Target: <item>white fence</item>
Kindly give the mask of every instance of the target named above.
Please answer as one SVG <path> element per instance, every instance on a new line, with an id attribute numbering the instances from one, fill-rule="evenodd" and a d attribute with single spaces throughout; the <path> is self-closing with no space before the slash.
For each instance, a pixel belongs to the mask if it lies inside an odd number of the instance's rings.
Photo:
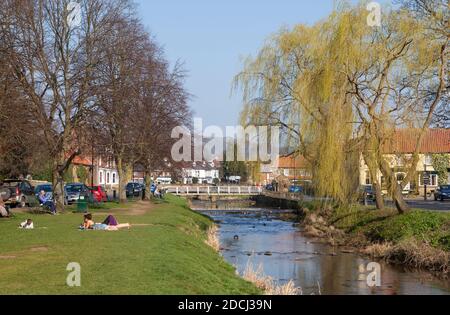
<path id="1" fill-rule="evenodd" d="M 165 188 L 167 192 L 177 195 L 203 195 L 207 196 L 214 195 L 260 195 L 263 191 L 263 187 L 251 186 L 169 186 Z"/>

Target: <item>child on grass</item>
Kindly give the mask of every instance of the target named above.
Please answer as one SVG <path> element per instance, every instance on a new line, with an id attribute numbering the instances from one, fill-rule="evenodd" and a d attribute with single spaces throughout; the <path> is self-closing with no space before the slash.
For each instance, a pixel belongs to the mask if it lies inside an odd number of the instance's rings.
<path id="1" fill-rule="evenodd" d="M 31 219 L 27 219 L 27 220 L 23 222 L 18 226 L 22 229 L 26 229 L 28 230 L 30 229 L 34 229 L 34 224 L 32 220 Z"/>

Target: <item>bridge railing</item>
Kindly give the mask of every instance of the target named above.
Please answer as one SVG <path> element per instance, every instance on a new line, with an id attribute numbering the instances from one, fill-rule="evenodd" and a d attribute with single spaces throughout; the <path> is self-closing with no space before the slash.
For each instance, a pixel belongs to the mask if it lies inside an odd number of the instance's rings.
<path id="1" fill-rule="evenodd" d="M 165 188 L 167 192 L 177 195 L 257 195 L 262 194 L 263 190 L 261 187 L 253 186 L 170 186 Z"/>

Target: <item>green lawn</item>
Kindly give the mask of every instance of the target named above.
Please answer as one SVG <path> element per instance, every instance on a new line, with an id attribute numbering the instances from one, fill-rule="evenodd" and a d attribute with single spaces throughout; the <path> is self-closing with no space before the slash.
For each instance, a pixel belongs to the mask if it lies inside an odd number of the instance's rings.
<path id="1" fill-rule="evenodd" d="M 387 209 L 380 211 L 372 207 L 354 206 L 337 212 L 332 219 L 333 224 L 338 227 L 349 233 L 363 233 L 371 242 L 387 242 L 396 243 L 413 238 L 419 241 L 424 242 L 436 248 L 446 251 L 450 251 L 450 213 L 429 211 L 427 210 L 415 209 L 403 215 L 399 215 L 395 209 Z"/>
<path id="2" fill-rule="evenodd" d="M 125 210 L 113 209 L 109 210 L 101 209 L 92 211 L 101 212 L 93 217 L 98 221 L 102 221 L 107 213 L 113 213 L 122 224 L 127 222 L 140 225 L 120 232 L 89 231 L 81 231 L 77 229 L 82 220 L 82 215 L 69 213 L 57 216 L 19 214 L 14 219 L 0 220 L 0 282 L 1 294 L 193 294 L 257 294 L 261 292 L 252 285 L 236 276 L 233 268 L 229 265 L 215 252 L 204 243 L 206 230 L 212 222 L 208 219 L 187 209 L 183 200 L 167 195 L 168 202 L 153 205 L 152 210 L 147 213 L 130 214 L 136 205 L 128 205 Z M 67 266 L 71 261 L 81 264 L 81 287 L 71 288 L 66 285 Z M 29 217 L 35 221 L 35 230 L 19 230 L 17 224 Z"/>

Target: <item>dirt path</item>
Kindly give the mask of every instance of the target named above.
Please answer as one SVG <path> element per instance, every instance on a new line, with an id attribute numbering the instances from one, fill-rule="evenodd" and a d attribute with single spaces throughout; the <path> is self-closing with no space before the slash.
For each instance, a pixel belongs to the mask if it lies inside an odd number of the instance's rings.
<path id="1" fill-rule="evenodd" d="M 111 213 L 99 212 L 95 212 L 95 215 L 108 215 L 112 213 L 117 214 L 129 215 L 134 216 L 142 216 L 154 210 L 155 204 L 149 201 L 139 201 L 135 203 L 129 208 L 125 208 L 121 209 L 120 208 L 111 210 Z"/>

